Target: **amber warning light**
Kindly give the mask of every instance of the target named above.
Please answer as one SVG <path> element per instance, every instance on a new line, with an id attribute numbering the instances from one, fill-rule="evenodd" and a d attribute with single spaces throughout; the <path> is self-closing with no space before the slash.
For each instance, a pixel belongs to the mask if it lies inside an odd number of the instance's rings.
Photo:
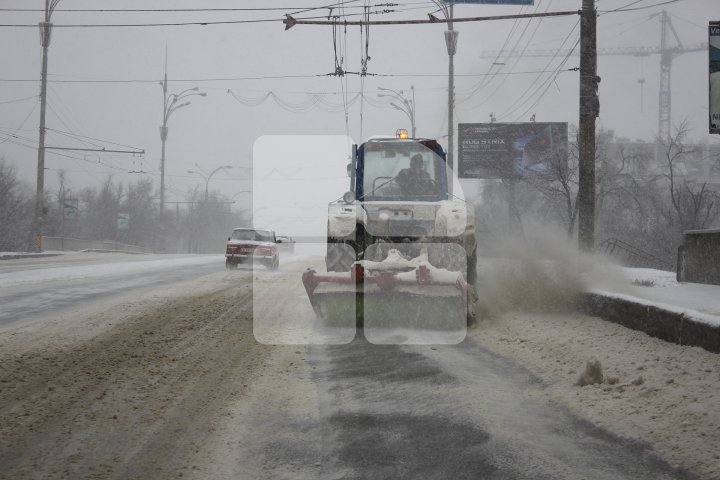
<path id="1" fill-rule="evenodd" d="M 408 137 L 408 133 L 406 129 L 398 129 L 396 132 L 396 137 L 399 139 L 407 139 Z"/>

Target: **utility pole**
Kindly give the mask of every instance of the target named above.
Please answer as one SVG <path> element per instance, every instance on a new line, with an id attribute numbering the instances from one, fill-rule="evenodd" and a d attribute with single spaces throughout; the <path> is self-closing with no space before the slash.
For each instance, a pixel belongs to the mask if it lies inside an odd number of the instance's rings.
<path id="1" fill-rule="evenodd" d="M 40 103 L 40 115 L 37 169 L 37 182 L 35 206 L 31 241 L 33 247 L 36 252 L 40 252 L 42 248 L 41 249 L 44 208 L 44 187 L 45 153 L 46 107 L 47 85 L 48 50 L 50 43 L 50 39 L 52 27 L 50 20 L 52 12 L 59 0 L 53 0 L 52 5 L 50 4 L 50 0 L 45 0 L 45 12 L 44 21 L 39 23 L 42 52 L 41 82 Z"/>
<path id="2" fill-rule="evenodd" d="M 581 16 L 580 63 L 579 129 L 578 133 L 579 153 L 579 185 L 577 202 L 579 207 L 578 236 L 578 246 L 582 251 L 589 252 L 594 251 L 595 233 L 595 124 L 596 118 L 599 114 L 599 103 L 598 90 L 596 32 L 596 19 L 595 0 L 583 0 Z"/>
<path id="3" fill-rule="evenodd" d="M 450 4 L 447 15 L 448 30 L 445 33 L 445 38 L 449 59 L 448 82 L 448 140 L 447 165 L 450 170 L 454 170 L 453 156 L 454 146 L 454 120 L 453 116 L 454 106 L 454 56 L 457 50 L 458 32 L 453 29 L 453 8 L 454 4 Z M 450 188 L 452 191 L 452 182 L 450 182 Z"/>

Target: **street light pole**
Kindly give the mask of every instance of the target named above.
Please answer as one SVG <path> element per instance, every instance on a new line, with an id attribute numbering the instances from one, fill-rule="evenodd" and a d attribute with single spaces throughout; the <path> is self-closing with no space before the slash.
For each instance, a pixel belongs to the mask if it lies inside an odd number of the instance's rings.
<path id="1" fill-rule="evenodd" d="M 232 168 L 232 166 L 227 165 L 221 166 L 212 171 L 207 177 L 201 172 L 198 171 L 188 170 L 188 173 L 193 174 L 197 174 L 204 178 L 206 183 L 205 196 L 205 201 L 207 204 L 209 197 L 209 182 L 213 175 L 217 172 L 221 170 Z"/>
<path id="2" fill-rule="evenodd" d="M 166 53 L 164 81 L 160 82 L 163 89 L 163 99 L 164 103 L 163 110 L 163 122 L 160 128 L 161 150 L 161 172 L 160 195 L 160 213 L 162 214 L 164 210 L 165 174 L 165 143 L 167 138 L 168 132 L 167 122 L 172 113 L 178 109 L 186 106 L 190 104 L 188 100 L 182 103 L 177 103 L 183 99 L 192 96 L 206 96 L 205 92 L 198 92 L 199 88 L 195 87 L 185 90 L 177 94 L 167 94 L 167 55 Z"/>
<path id="3" fill-rule="evenodd" d="M 398 91 L 381 87 L 378 87 L 378 90 L 390 92 L 390 94 L 379 93 L 377 97 L 391 97 L 401 102 L 401 106 L 393 102 L 389 104 L 397 110 L 402 111 L 409 119 L 411 123 L 411 138 L 416 138 L 415 109 L 415 99 L 414 86 L 411 86 L 413 100 L 408 100 L 405 96 L 403 90 Z"/>
<path id="4" fill-rule="evenodd" d="M 251 190 L 242 190 L 237 192 L 229 199 L 235 203 L 234 200 L 239 194 L 246 193 L 251 193 L 252 195 L 253 191 Z"/>

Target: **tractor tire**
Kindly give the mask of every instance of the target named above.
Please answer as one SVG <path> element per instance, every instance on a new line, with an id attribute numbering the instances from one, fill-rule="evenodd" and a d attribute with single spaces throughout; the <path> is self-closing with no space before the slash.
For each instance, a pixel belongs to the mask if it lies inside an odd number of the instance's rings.
<path id="1" fill-rule="evenodd" d="M 354 249 L 349 244 L 343 243 L 328 243 L 327 246 L 326 262 L 327 272 L 345 272 L 349 271 L 352 265 L 356 260 L 356 254 Z"/>
<path id="2" fill-rule="evenodd" d="M 467 269 L 466 282 L 473 287 L 477 287 L 477 246 L 471 255 L 467 257 Z"/>

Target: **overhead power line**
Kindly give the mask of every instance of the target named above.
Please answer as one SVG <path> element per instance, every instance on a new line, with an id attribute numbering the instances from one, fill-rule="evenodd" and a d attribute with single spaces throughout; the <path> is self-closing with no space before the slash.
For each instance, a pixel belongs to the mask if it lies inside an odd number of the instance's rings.
<path id="1" fill-rule="evenodd" d="M 158 27 L 181 26 L 200 26 L 223 25 L 260 23 L 285 22 L 285 19 L 279 18 L 267 18 L 263 19 L 226 20 L 214 21 L 197 21 L 175 22 L 132 23 L 94 24 L 53 24 L 53 28 L 96 28 L 100 27 L 104 28 L 119 27 Z M 37 24 L 0 24 L 0 27 L 31 28 L 37 28 Z M 393 10 L 386 9 L 369 12 L 373 14 L 379 14 L 392 13 Z M 345 13 L 343 17 L 364 16 L 364 12 L 356 13 Z M 318 16 L 303 18 L 302 21 L 308 21 L 321 18 L 327 18 L 327 15 Z M 307 11 L 300 11 L 296 13 L 304 13 Z"/>
<path id="2" fill-rule="evenodd" d="M 59 147 L 45 146 L 45 149 L 59 150 L 78 151 L 84 151 L 106 153 L 124 153 L 136 155 L 142 155 L 146 152 L 143 150 L 116 150 L 101 148 L 83 148 L 63 147 Z"/>
<path id="3" fill-rule="evenodd" d="M 239 77 L 207 78 L 189 78 L 169 79 L 168 82 L 186 83 L 248 81 L 255 80 L 282 79 L 316 78 L 327 77 L 334 74 L 322 74 L 294 75 L 261 76 Z M 49 79 L 47 83 L 75 83 L 79 84 L 98 83 L 118 83 L 155 84 L 159 81 L 156 79 L 119 79 L 115 80 L 107 79 L 69 79 L 65 80 L 59 79 Z M 427 73 L 403 73 L 397 74 L 377 73 L 371 75 L 375 76 L 391 78 L 392 77 L 402 78 L 407 77 L 447 77 L 446 73 L 439 74 Z M 498 75 L 521 75 L 554 72 L 554 70 L 527 70 L 529 71 L 509 72 L 502 72 L 496 74 Z M 35 83 L 41 81 L 38 79 L 22 79 L 0 78 L 0 83 Z M 484 73 L 454 74 L 458 77 L 481 77 L 495 74 L 496 73 Z M 344 72 L 347 74 L 353 73 L 351 72 Z"/>
<path id="4" fill-rule="evenodd" d="M 61 12 L 109 12 L 113 13 L 122 12 L 215 12 L 242 11 L 284 11 L 293 10 L 297 13 L 320 10 L 342 6 L 345 8 L 363 8 L 363 5 L 354 6 L 346 4 L 351 3 L 355 3 L 362 0 L 344 0 L 339 3 L 333 3 L 325 5 L 309 7 L 300 7 L 296 6 L 290 7 L 264 7 L 254 8 L 250 7 L 242 8 L 181 8 L 151 9 L 106 9 L 102 8 L 94 9 L 89 8 L 87 9 L 72 9 L 68 8 L 64 9 L 54 9 L 54 11 Z M 41 12 L 45 10 L 34 8 L 0 8 L 0 11 L 17 12 Z M 375 7 L 385 6 L 390 7 L 401 5 L 396 3 L 386 3 L 382 4 L 371 5 Z"/>
<path id="5" fill-rule="evenodd" d="M 431 15 L 429 19 L 425 20 L 404 20 L 346 21 L 297 19 L 287 14 L 283 22 L 286 26 L 286 30 L 291 28 L 296 25 L 332 25 L 355 26 L 375 25 L 379 26 L 386 25 L 412 25 L 445 23 L 446 22 Z M 453 23 L 458 22 L 471 22 L 501 20 L 522 18 L 549 17 L 580 15 L 580 10 L 568 11 L 548 12 L 524 14 L 517 14 L 493 16 L 453 18 Z"/>
<path id="6" fill-rule="evenodd" d="M 664 5 L 675 3 L 682 0 L 667 0 L 662 2 L 651 5 L 642 6 L 631 8 L 626 8 L 639 2 L 636 1 L 623 7 L 621 7 L 611 10 L 607 10 L 599 11 L 601 15 L 611 13 L 632 11 L 643 10 L 653 8 Z"/>

